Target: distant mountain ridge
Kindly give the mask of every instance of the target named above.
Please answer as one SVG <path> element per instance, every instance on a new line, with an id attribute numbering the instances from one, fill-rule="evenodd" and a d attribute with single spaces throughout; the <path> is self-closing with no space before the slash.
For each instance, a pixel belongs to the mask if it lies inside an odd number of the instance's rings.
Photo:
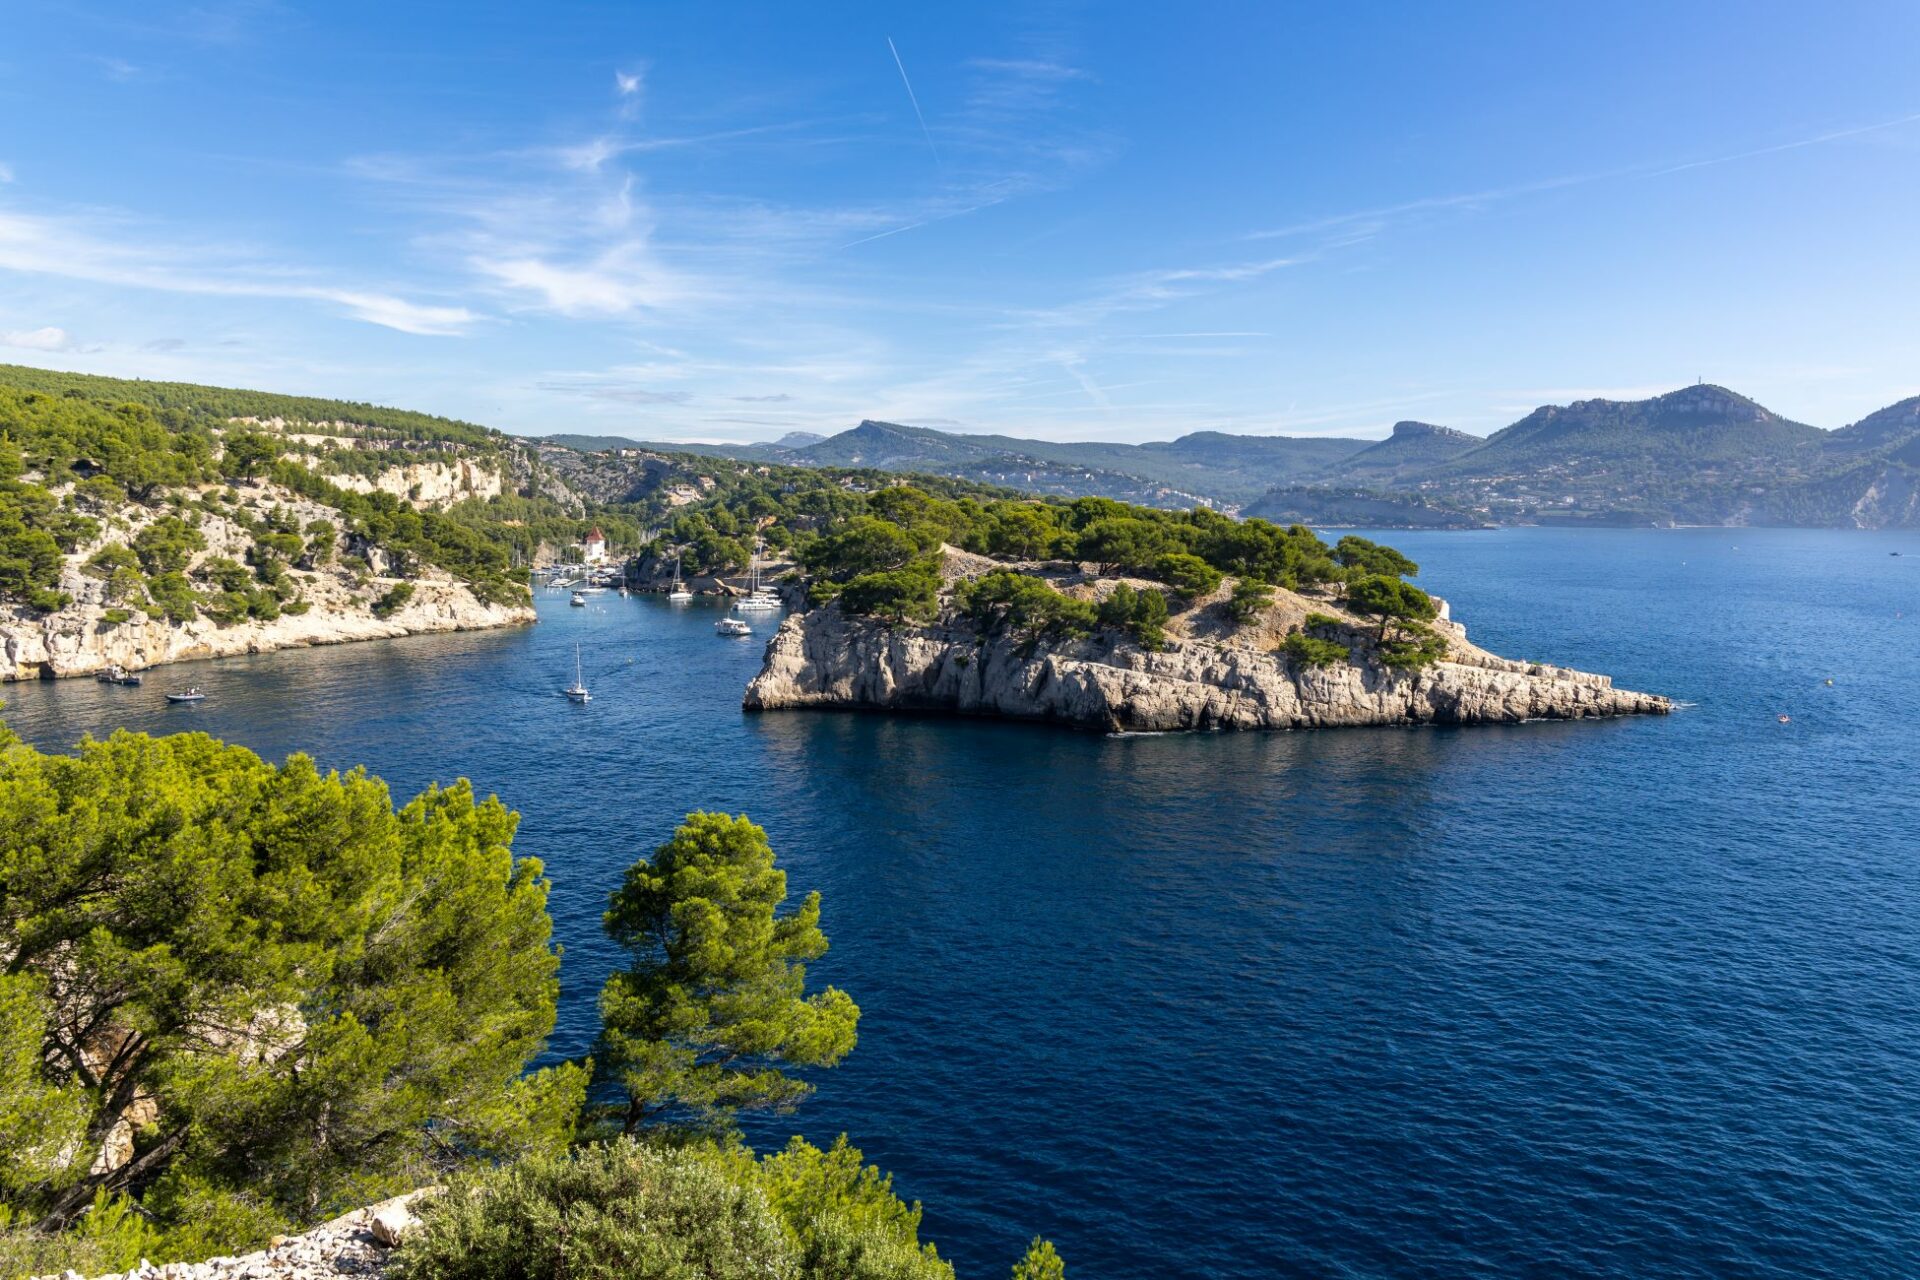
<path id="1" fill-rule="evenodd" d="M 1850 525 L 1920 524 L 1920 426 L 1920 396 L 1908 398 L 1832 432 L 1786 418 L 1728 388 L 1702 383 L 1641 400 L 1590 399 L 1540 407 L 1485 439 L 1433 422 L 1401 421 L 1384 440 L 1331 437 L 1251 436 L 1204 430 L 1145 444 L 1045 441 L 998 434 L 973 435 L 869 419 L 831 437 L 792 432 L 777 442 L 734 445 L 617 442 L 619 446 L 796 465 L 857 467 L 936 474 L 1053 496 L 1105 496 L 1166 507 L 1210 506 L 1333 522 L 1370 512 L 1383 523 L 1469 525 L 1493 522 Z M 607 437 L 551 437 L 580 448 Z"/>

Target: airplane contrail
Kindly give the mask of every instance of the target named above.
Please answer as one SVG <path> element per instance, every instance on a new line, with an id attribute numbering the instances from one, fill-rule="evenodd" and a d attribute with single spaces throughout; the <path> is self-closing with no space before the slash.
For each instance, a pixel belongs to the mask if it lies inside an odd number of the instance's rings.
<path id="1" fill-rule="evenodd" d="M 887 42 L 900 74 L 922 131 L 937 164 L 942 163 L 936 145 L 933 140 L 902 60 L 892 39 L 888 35 Z"/>

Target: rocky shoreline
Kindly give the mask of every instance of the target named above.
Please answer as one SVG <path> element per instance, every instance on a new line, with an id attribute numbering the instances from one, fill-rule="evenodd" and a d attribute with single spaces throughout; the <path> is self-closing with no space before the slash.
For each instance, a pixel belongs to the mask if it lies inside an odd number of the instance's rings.
<path id="1" fill-rule="evenodd" d="M 223 625 L 203 616 L 178 624 L 137 615 L 115 626 L 104 625 L 101 608 L 74 607 L 44 616 L 20 607 L 0 614 L 0 682 L 92 676 L 114 665 L 137 672 L 171 663 L 360 641 L 531 624 L 537 617 L 531 605 L 496 605 L 479 602 L 462 584 L 448 580 L 414 580 L 412 598 L 383 619 L 364 606 L 316 607 L 303 614 L 284 614 L 271 621 L 247 621 Z"/>
<path id="2" fill-rule="evenodd" d="M 1306 729 L 1339 726 L 1502 723 L 1667 714 L 1674 704 L 1665 697 L 1615 688 L 1608 676 L 1497 657 L 1468 643 L 1464 627 L 1448 620 L 1434 624 L 1449 644 L 1446 658 L 1414 671 L 1390 668 L 1368 651 L 1367 628 L 1355 622 L 1350 631 L 1353 660 L 1326 666 L 1297 666 L 1279 645 L 1294 615 L 1329 606 L 1280 592 L 1274 616 L 1249 629 L 1220 624 L 1206 600 L 1172 621 L 1164 648 L 1155 653 L 1110 633 L 1057 642 L 979 628 L 951 611 L 931 625 L 894 624 L 846 614 L 835 604 L 788 617 L 767 646 L 762 671 L 750 682 L 742 705 L 749 711 L 814 708 L 943 713 L 1047 721 L 1103 732 Z"/>

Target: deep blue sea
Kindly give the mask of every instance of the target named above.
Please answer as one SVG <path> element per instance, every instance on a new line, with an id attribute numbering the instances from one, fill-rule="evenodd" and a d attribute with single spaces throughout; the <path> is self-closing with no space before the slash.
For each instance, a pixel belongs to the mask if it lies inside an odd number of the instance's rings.
<path id="1" fill-rule="evenodd" d="M 845 1132 L 927 1207 L 924 1230 L 969 1278 L 1001 1277 L 1033 1234 L 1055 1238 L 1076 1279 L 1211 1276 L 1869 1277 L 1920 1273 L 1920 534 L 1741 530 L 1585 531 L 1390 534 L 1485 647 L 1597 671 L 1686 703 L 1672 718 L 1468 729 L 1365 729 L 1284 735 L 1099 737 L 1045 726 L 815 713 L 743 716 L 738 701 L 763 646 L 713 635 L 714 607 L 606 595 L 584 611 L 545 595 L 538 628 L 280 654 L 160 670 L 138 691 L 79 681 L 5 688 L 6 720 L 42 747 L 113 729 L 205 729 L 276 758 L 297 750 L 385 775 L 399 795 L 464 774 L 524 813 L 516 848 L 545 860 L 565 963 L 559 1052 L 588 1046 L 596 988 L 616 958 L 598 934 L 605 894 L 691 808 L 746 812 L 766 827 L 796 890 L 821 889 L 833 951 L 814 971 L 862 1004 L 859 1048 L 795 1117 L 754 1127 L 756 1143 Z M 582 708 L 559 699 L 579 642 L 595 700 Z M 194 709 L 164 706 L 160 690 L 195 681 L 212 696 Z"/>

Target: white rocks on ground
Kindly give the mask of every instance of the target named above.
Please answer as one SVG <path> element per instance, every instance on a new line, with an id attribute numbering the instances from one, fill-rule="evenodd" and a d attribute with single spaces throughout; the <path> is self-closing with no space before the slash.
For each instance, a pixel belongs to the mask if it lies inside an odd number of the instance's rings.
<path id="1" fill-rule="evenodd" d="M 240 1256 L 222 1256 L 195 1263 L 171 1263 L 156 1267 L 143 1259 L 139 1267 L 125 1273 L 101 1277 L 96 1280 L 337 1280 L 341 1277 L 381 1277 L 394 1257 L 392 1249 L 417 1222 L 408 1207 L 414 1199 L 433 1190 L 427 1188 L 355 1211 L 296 1236 L 278 1237 L 267 1249 Z M 58 1280 L 84 1280 L 77 1273 L 68 1272 Z"/>

